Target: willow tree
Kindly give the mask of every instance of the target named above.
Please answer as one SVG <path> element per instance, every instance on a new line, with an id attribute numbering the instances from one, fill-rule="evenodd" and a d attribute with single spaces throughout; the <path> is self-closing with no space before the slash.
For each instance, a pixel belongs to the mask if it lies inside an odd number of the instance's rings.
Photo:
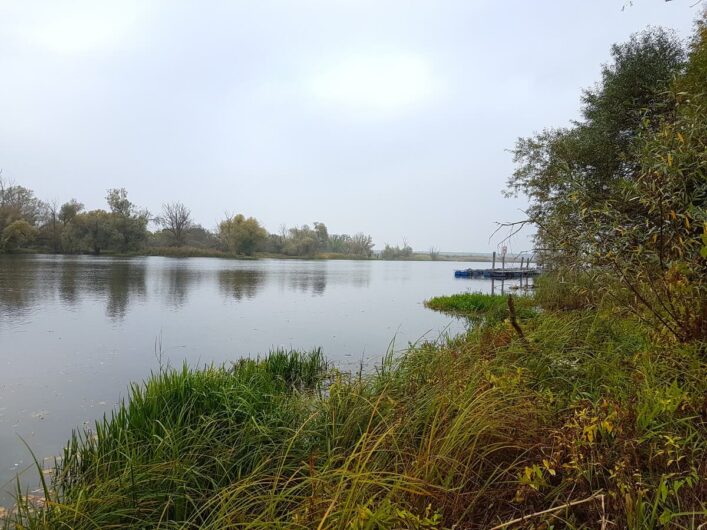
<path id="1" fill-rule="evenodd" d="M 221 222 L 218 227 L 219 237 L 223 243 L 231 252 L 241 255 L 253 255 L 258 247 L 267 239 L 268 233 L 255 218 L 251 217 L 247 218 L 242 214 L 238 214 Z"/>
<path id="2" fill-rule="evenodd" d="M 681 341 L 705 336 L 707 271 L 701 253 L 705 219 L 705 197 L 707 193 L 705 130 L 707 122 L 705 94 L 705 24 L 701 23 L 687 55 L 678 38 L 660 29 L 646 31 L 612 48 L 612 62 L 603 67 L 601 83 L 583 94 L 582 120 L 565 129 L 546 130 L 536 136 L 519 140 L 514 152 L 517 169 L 509 182 L 509 194 L 525 193 L 531 200 L 527 219 L 538 227 L 536 243 L 547 266 L 575 272 L 589 269 L 603 278 L 598 287 L 616 302 Z M 617 290 L 615 278 L 623 288 Z"/>

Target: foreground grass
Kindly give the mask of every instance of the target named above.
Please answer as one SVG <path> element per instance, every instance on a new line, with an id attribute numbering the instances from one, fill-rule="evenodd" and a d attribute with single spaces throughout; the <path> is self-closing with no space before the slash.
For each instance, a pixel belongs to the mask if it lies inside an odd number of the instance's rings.
<path id="1" fill-rule="evenodd" d="M 611 310 L 531 311 L 520 320 L 522 336 L 504 317 L 497 300 L 475 310 L 499 309 L 465 335 L 441 344 L 423 344 L 396 358 L 388 356 L 373 374 L 342 374 L 328 367 L 319 353 L 276 352 L 261 360 L 242 360 L 233 366 L 160 371 L 132 389 L 130 400 L 91 432 L 74 435 L 46 491 L 47 502 L 42 508 L 23 497 L 7 528 L 394 528 L 550 528 L 696 528 L 707 520 L 707 368 L 702 345 L 657 344 L 649 329 Z"/>

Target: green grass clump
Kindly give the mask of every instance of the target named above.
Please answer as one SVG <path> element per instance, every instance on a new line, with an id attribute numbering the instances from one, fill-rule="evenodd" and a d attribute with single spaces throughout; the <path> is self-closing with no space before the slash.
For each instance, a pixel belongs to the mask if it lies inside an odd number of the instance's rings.
<path id="1" fill-rule="evenodd" d="M 319 353 L 276 352 L 264 358 L 239 361 L 232 366 L 158 371 L 142 385 L 134 385 L 128 401 L 89 432 L 75 433 L 47 488 L 43 507 L 22 496 L 5 525 L 9 528 L 289 528 L 386 529 L 490 528 L 524 516 L 528 519 L 508 528 L 596 528 L 605 520 L 607 528 L 697 528 L 707 517 L 707 414 L 707 361 L 703 344 L 662 343 L 650 328 L 610 307 L 534 312 L 529 309 L 534 300 L 526 298 L 516 306 L 529 308 L 523 320 L 482 319 L 465 334 L 439 343 L 423 343 L 398 356 L 389 355 L 370 373 L 347 374 L 328 367 Z M 485 312 L 501 307 L 500 297 L 472 297 Z"/>
<path id="2" fill-rule="evenodd" d="M 503 295 L 494 295 L 479 293 L 462 293 L 453 295 L 435 297 L 425 301 L 425 305 L 431 309 L 453 315 L 466 317 L 474 320 L 483 319 L 490 321 L 503 320 L 509 316 L 508 297 Z M 518 317 L 526 317 L 532 314 L 532 301 L 527 297 L 514 297 L 516 313 Z"/>

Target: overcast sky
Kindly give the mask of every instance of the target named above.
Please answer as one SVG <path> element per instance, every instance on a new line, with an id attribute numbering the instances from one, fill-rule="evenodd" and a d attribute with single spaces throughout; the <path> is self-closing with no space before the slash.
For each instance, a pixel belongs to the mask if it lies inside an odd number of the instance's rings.
<path id="1" fill-rule="evenodd" d="M 0 1 L 0 167 L 5 178 L 33 189 L 41 199 L 63 201 L 76 197 L 90 209 L 105 207 L 106 188 L 125 187 L 132 201 L 156 214 L 164 202 L 181 201 L 191 208 L 195 220 L 212 229 L 226 212 L 256 216 L 269 230 L 323 220 L 331 233 L 363 231 L 372 235 L 378 247 L 407 239 L 416 250 L 435 246 L 446 251 L 491 251 L 494 221 L 522 219 L 523 200 L 507 200 L 500 193 L 514 165 L 508 152 L 516 138 L 550 126 L 564 126 L 577 114 L 581 89 L 595 82 L 611 45 L 652 24 L 673 28 L 687 38 L 699 9 L 689 0 L 636 0 L 622 12 L 623 0 L 306 0 L 79 2 Z M 514 240 L 513 251 L 531 247 L 527 236 Z"/>

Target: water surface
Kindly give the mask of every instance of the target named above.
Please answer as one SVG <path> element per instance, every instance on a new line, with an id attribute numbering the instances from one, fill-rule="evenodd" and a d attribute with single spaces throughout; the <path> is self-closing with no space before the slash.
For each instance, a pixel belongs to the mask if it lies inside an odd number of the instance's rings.
<path id="1" fill-rule="evenodd" d="M 262 354 L 277 347 L 303 349 L 322 347 L 327 358 L 344 368 L 355 368 L 361 361 L 370 366 L 384 354 L 393 340 L 397 350 L 412 342 L 462 332 L 464 323 L 424 308 L 422 301 L 432 296 L 469 290 L 487 291 L 491 285 L 485 280 L 454 279 L 453 269 L 469 267 L 470 263 L 428 262 L 263 260 L 243 261 L 208 258 L 183 259 L 148 257 L 125 259 L 43 255 L 0 257 L 0 489 L 32 461 L 18 436 L 23 437 L 39 457 L 59 454 L 73 427 L 91 424 L 116 405 L 131 381 L 140 381 L 158 367 L 158 350 L 164 363 L 178 366 L 185 361 L 194 366 L 227 362 L 243 356 Z"/>

